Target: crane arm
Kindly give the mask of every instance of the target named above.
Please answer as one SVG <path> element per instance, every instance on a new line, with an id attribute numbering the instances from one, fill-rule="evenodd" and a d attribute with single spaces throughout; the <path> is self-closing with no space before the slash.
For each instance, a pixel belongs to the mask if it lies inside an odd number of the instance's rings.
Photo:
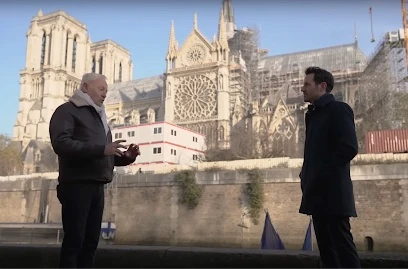
<path id="1" fill-rule="evenodd" d="M 402 16 L 403 23 L 404 39 L 404 44 L 406 55 L 406 61 L 408 67 L 408 30 L 407 15 L 406 4 L 407 0 L 401 0 L 401 4 Z"/>

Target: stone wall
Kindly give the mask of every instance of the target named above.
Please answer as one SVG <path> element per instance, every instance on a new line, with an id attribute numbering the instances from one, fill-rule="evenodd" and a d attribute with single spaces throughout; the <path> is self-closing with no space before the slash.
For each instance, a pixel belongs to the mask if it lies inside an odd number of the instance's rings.
<path id="1" fill-rule="evenodd" d="M 132 166 L 118 168 L 122 171 L 129 173 L 137 173 L 139 168 L 148 173 L 157 173 L 161 174 L 193 168 L 199 171 L 218 170 L 255 169 L 254 168 L 262 169 L 277 168 L 287 167 L 285 168 L 300 168 L 303 162 L 303 158 L 296 158 L 283 157 L 279 158 L 253 159 L 245 160 L 229 161 L 207 162 L 202 162 L 198 161 L 192 168 L 185 165 L 157 164 L 145 164 L 141 166 L 136 163 Z M 401 154 L 385 153 L 383 154 L 359 154 L 353 159 L 352 164 L 358 165 L 359 164 L 371 164 L 400 163 L 408 163 L 408 153 Z"/>
<path id="2" fill-rule="evenodd" d="M 106 186 L 106 203 L 104 221 L 115 221 L 118 231 L 114 242 L 118 244 L 191 246 L 228 247 L 248 247 L 259 248 L 263 228 L 264 214 L 260 217 L 260 224 L 254 225 L 248 217 L 242 216 L 245 211 L 243 189 L 247 180 L 246 175 L 236 170 L 196 172 L 197 183 L 204 185 L 204 192 L 197 209 L 189 209 L 179 202 L 179 188 L 174 179 L 174 174 L 150 174 L 120 175 L 116 177 L 112 184 Z M 359 250 L 364 250 L 364 237 L 373 237 L 375 251 L 404 251 L 408 249 L 407 231 L 408 227 L 408 165 L 400 163 L 364 165 L 352 165 L 352 174 L 359 217 L 352 220 L 352 230 Z M 55 190 L 57 173 L 32 176 L 6 177 L 0 179 L 1 222 L 31 222 L 41 220 L 41 214 L 48 212 L 48 220 L 52 222 L 60 222 L 60 207 Z M 301 196 L 298 176 L 300 168 L 275 168 L 261 170 L 265 183 L 265 207 L 269 210 L 273 223 L 287 249 L 301 249 L 308 223 L 308 217 L 298 213 Z M 248 227 L 242 229 L 241 224 Z M 48 210 L 44 209 L 48 203 Z"/>

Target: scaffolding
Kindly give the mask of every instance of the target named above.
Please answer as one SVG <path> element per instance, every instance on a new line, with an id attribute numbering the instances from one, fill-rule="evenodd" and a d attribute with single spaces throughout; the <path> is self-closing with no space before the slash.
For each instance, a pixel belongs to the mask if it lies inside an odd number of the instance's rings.
<path id="1" fill-rule="evenodd" d="M 404 45 L 406 57 L 406 64 L 408 67 L 408 29 L 407 10 L 406 5 L 407 0 L 401 0 L 401 7 L 402 13 L 403 27 L 402 32 L 403 30 L 403 35 Z"/>
<path id="2" fill-rule="evenodd" d="M 242 67 L 238 74 L 236 71 L 235 74 L 243 75 L 242 79 L 240 79 L 241 87 L 246 91 L 247 101 L 249 105 L 256 96 L 257 92 L 255 91 L 258 73 L 257 72 L 259 61 L 260 56 L 265 53 L 265 50 L 259 50 L 259 30 L 255 27 L 252 28 L 245 28 L 241 30 L 237 30 L 233 37 L 228 41 L 231 55 Z M 238 68 L 232 68 L 233 72 L 238 70 Z M 237 81 L 236 77 L 234 80 Z"/>
<path id="3" fill-rule="evenodd" d="M 245 114 L 248 112 L 248 108 L 250 104 L 249 91 L 249 85 L 250 81 L 249 79 L 249 75 L 244 65 L 240 64 L 238 59 L 233 56 L 233 60 L 230 66 L 230 86 L 229 84 L 230 92 L 230 97 L 231 109 L 237 109 L 236 106 L 237 98 L 240 102 L 240 108 L 242 113 Z"/>
<path id="4" fill-rule="evenodd" d="M 391 98 L 398 92 L 407 92 L 407 70 L 405 61 L 406 55 L 404 47 L 403 32 L 401 29 L 400 31 L 392 31 L 384 34 L 373 53 L 370 55 L 368 65 L 360 77 L 358 81 L 356 96 L 356 116 L 362 116 L 374 109 L 379 110 L 381 106 L 387 106 L 383 113 L 387 114 L 387 119 L 388 123 L 392 123 L 396 111 L 393 102 L 395 98 Z M 392 126 L 384 126 L 384 128 L 391 128 Z"/>
<path id="5" fill-rule="evenodd" d="M 349 44 L 287 54 L 265 57 L 264 52 L 259 49 L 259 43 L 258 32 L 246 29 L 237 32 L 233 38 L 229 40 L 232 57 L 241 60 L 238 65 L 231 64 L 231 89 L 235 89 L 236 94 L 240 94 L 244 100 L 243 107 L 257 101 L 263 115 L 273 114 L 280 99 L 284 100 L 287 105 L 297 101 L 290 113 L 302 109 L 301 90 L 303 83 L 305 69 L 310 66 L 318 66 L 327 70 L 333 74 L 335 81 L 333 93 L 336 99 L 347 103 L 354 109 L 357 123 L 367 117 L 375 123 L 363 128 L 373 128 L 380 129 L 397 127 L 395 93 L 400 92 L 407 92 L 407 68 L 405 60 L 407 56 L 404 45 L 404 33 L 402 29 L 386 33 L 379 42 L 374 52 L 368 57 L 359 49 L 357 40 Z M 248 99 L 242 93 L 247 92 Z M 252 98 L 251 102 L 244 102 Z"/>
<path id="6" fill-rule="evenodd" d="M 359 76 L 367 65 L 367 59 L 357 46 L 357 43 L 294 53 L 268 57 L 261 60 L 259 67 L 259 78 L 257 86 L 257 90 L 261 99 L 267 96 L 274 96 L 285 83 L 289 84 L 297 94 L 301 95 L 301 88 L 303 84 L 304 74 L 305 69 L 310 66 L 318 66 L 332 72 L 335 80 L 335 85 L 333 93 L 337 99 L 349 103 L 353 104 L 353 90 Z"/>
<path id="7" fill-rule="evenodd" d="M 400 103 L 398 99 L 401 94 L 407 93 L 407 84 L 406 80 L 407 76 L 406 58 L 406 54 L 404 46 L 404 37 L 402 29 L 396 31 L 392 31 L 385 33 L 377 45 L 375 50 L 369 57 L 368 65 L 359 78 L 356 86 L 355 97 L 355 106 L 354 110 L 356 118 L 357 132 L 360 144 L 360 149 L 363 153 L 365 149 L 365 135 L 368 131 L 392 129 L 399 129 L 402 123 L 399 114 L 399 107 Z"/>

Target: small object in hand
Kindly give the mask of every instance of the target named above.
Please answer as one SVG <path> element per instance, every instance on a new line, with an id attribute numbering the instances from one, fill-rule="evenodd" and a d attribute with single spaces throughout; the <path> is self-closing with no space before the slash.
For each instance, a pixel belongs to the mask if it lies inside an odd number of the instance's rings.
<path id="1" fill-rule="evenodd" d="M 141 156 L 139 146 L 137 145 L 135 146 L 137 153 L 138 157 L 140 154 Z"/>
<path id="2" fill-rule="evenodd" d="M 126 156 L 131 158 L 135 158 L 140 155 L 140 153 L 139 146 L 134 144 L 131 144 L 128 148 L 126 152 L 125 153 Z"/>

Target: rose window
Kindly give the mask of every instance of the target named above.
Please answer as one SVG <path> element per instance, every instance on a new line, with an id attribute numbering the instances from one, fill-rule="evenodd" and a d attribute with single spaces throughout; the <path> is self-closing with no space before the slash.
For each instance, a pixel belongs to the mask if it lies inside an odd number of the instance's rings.
<path id="1" fill-rule="evenodd" d="M 193 47 L 189 50 L 187 55 L 188 59 L 191 63 L 196 64 L 203 62 L 204 58 L 204 51 L 201 47 L 197 46 Z"/>
<path id="2" fill-rule="evenodd" d="M 175 103 L 175 120 L 195 120 L 204 119 L 216 115 L 216 85 L 209 77 L 202 75 L 195 75 L 183 78 L 182 78 L 176 88 Z"/>

